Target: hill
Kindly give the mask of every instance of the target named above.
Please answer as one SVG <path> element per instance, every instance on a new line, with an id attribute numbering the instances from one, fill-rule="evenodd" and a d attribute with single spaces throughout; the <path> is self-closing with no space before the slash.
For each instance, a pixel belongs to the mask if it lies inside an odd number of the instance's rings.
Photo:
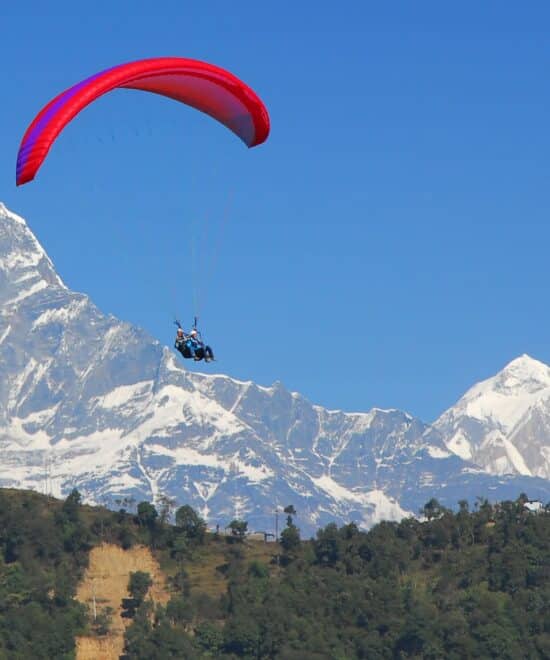
<path id="1" fill-rule="evenodd" d="M 301 541 L 293 507 L 288 507 L 287 524 L 278 543 L 249 538 L 245 521 L 233 520 L 229 535 L 206 533 L 204 522 L 192 508 L 183 505 L 175 513 L 175 524 L 168 524 L 172 513 L 169 501 L 159 508 L 142 501 L 134 513 L 83 506 L 76 490 L 63 502 L 26 491 L 0 490 L 0 658 L 116 658 L 123 651 L 126 659 L 203 658 L 280 658 L 284 659 L 373 658 L 548 658 L 550 649 L 550 507 L 530 505 L 526 496 L 494 505 L 481 499 L 472 512 L 464 500 L 455 513 L 431 499 L 423 508 L 424 521 L 382 522 L 363 533 L 354 524 L 325 526 L 309 541 Z"/>

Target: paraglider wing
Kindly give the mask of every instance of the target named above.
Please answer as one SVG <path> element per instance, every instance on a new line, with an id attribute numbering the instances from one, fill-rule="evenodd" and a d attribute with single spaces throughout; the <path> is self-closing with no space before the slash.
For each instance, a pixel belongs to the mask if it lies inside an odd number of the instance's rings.
<path id="1" fill-rule="evenodd" d="M 154 58 L 116 66 L 89 77 L 63 92 L 47 104 L 35 118 L 28 128 L 22 140 L 18 154 L 16 184 L 21 185 L 33 180 L 56 138 L 63 129 L 81 110 L 101 96 L 117 88 L 126 88 L 146 91 L 166 96 L 191 106 L 213 117 L 232 131 L 249 147 L 259 145 L 267 139 L 270 127 L 268 114 L 264 105 L 254 91 L 235 76 L 227 71 L 211 64 L 184 58 Z"/>

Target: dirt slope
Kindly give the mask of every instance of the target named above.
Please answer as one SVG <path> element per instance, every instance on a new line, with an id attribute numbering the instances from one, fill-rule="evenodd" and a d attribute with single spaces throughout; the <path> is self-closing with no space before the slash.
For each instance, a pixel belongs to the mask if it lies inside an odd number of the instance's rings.
<path id="1" fill-rule="evenodd" d="M 92 549 L 90 556 L 89 567 L 77 591 L 77 599 L 92 609 L 94 594 L 98 613 L 105 607 L 109 606 L 114 610 L 110 634 L 104 637 L 77 637 L 77 660 L 117 660 L 123 651 L 124 631 L 128 621 L 120 616 L 122 599 L 129 596 L 127 588 L 130 572 L 141 571 L 149 573 L 153 581 L 148 595 L 157 603 L 165 604 L 169 599 L 164 577 L 157 562 L 148 548 L 141 546 L 134 547 L 126 551 L 115 545 L 105 544 Z"/>

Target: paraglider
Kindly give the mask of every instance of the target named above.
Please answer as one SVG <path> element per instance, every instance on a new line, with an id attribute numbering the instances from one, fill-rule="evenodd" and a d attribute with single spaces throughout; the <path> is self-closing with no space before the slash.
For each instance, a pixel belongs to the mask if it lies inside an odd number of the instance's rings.
<path id="1" fill-rule="evenodd" d="M 261 144 L 267 139 L 270 129 L 270 121 L 266 107 L 254 91 L 230 72 L 211 64 L 187 58 L 164 57 L 141 60 L 112 67 L 86 78 L 61 93 L 44 106 L 28 127 L 21 142 L 17 158 L 16 183 L 18 187 L 33 180 L 56 139 L 70 121 L 86 107 L 105 94 L 116 89 L 134 89 L 165 96 L 192 107 L 209 115 L 232 131 L 250 148 Z M 186 358 L 208 362 L 214 360 L 212 349 L 203 343 L 197 330 L 196 321 L 190 333 L 185 333 L 178 322 L 178 332 L 174 347 Z"/>
<path id="2" fill-rule="evenodd" d="M 189 359 L 193 358 L 196 362 L 204 359 L 206 363 L 214 360 L 214 355 L 211 347 L 204 343 L 196 327 L 196 319 L 195 323 L 189 334 L 184 331 L 179 321 L 174 321 L 178 327 L 175 340 L 174 347 L 181 353 L 184 358 Z"/>
<path id="3" fill-rule="evenodd" d="M 265 142 L 269 134 L 270 124 L 266 107 L 254 91 L 238 78 L 229 72 L 212 64 L 185 58 L 168 57 L 142 60 L 116 66 L 91 76 L 66 90 L 49 102 L 38 114 L 27 129 L 21 142 L 17 160 L 16 182 L 18 186 L 33 180 L 57 137 L 65 127 L 80 111 L 106 93 L 119 88 L 140 90 L 166 96 L 204 112 L 223 124 L 239 137 L 250 148 Z"/>

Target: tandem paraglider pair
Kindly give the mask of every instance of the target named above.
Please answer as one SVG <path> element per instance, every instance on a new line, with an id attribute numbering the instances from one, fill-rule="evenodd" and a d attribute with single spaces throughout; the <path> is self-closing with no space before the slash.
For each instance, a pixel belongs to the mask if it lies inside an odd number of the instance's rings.
<path id="1" fill-rule="evenodd" d="M 174 346 L 181 354 L 186 359 L 193 359 L 196 361 L 204 360 L 206 362 L 214 361 L 214 355 L 211 347 L 205 344 L 202 340 L 200 334 L 195 326 L 186 334 L 178 320 L 174 322 L 178 326 Z"/>

